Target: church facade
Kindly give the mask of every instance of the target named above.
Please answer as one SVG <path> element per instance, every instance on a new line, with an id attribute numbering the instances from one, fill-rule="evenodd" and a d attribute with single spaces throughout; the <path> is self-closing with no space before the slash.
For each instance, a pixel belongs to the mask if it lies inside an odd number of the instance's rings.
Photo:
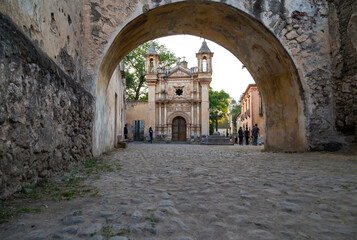
<path id="1" fill-rule="evenodd" d="M 168 69 L 159 67 L 159 54 L 157 53 L 153 44 L 151 44 L 145 57 L 146 64 L 145 69 L 146 80 L 148 85 L 148 101 L 135 104 L 129 102 L 129 105 L 134 106 L 127 109 L 127 120 L 129 125 L 138 120 L 144 120 L 144 127 L 146 135 L 150 126 L 154 131 L 154 139 L 158 140 L 173 141 L 182 141 L 187 142 L 194 141 L 198 141 L 209 134 L 209 86 L 212 79 L 212 60 L 213 54 L 208 47 L 206 41 L 203 41 L 202 45 L 197 54 L 196 53 L 198 67 L 188 68 L 188 63 L 179 59 L 175 67 Z M 135 109 L 139 107 L 146 110 L 145 119 L 138 119 L 136 116 L 140 115 L 144 118 L 142 109 L 140 114 L 131 114 L 139 112 Z"/>

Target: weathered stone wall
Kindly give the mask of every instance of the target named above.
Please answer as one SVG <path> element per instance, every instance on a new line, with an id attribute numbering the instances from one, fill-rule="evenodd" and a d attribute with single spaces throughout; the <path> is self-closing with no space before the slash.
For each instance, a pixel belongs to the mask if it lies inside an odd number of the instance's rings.
<path id="1" fill-rule="evenodd" d="M 132 20 L 130 15 L 137 10 L 136 8 L 140 2 L 139 0 L 113 0 L 99 1 L 97 0 L 93 1 L 81 0 L 82 22 L 82 28 L 83 32 L 82 41 L 84 42 L 82 56 L 82 77 L 84 81 L 83 84 L 91 87 L 91 92 L 98 97 L 98 92 L 102 87 L 97 88 L 98 83 L 97 82 L 98 69 L 103 57 L 108 49 L 111 43 L 118 34 L 118 27 Z M 126 53 L 127 54 L 136 47 L 136 46 Z M 128 43 L 131 41 L 129 38 Z"/>
<path id="2" fill-rule="evenodd" d="M 299 73 L 302 88 L 305 107 L 304 115 L 306 128 L 306 135 L 308 143 L 308 150 L 333 150 L 329 147 L 332 143 L 344 141 L 338 137 L 334 129 L 334 123 L 333 104 L 334 104 L 330 64 L 331 66 L 330 48 L 328 22 L 328 1 L 305 1 L 303 5 L 296 1 L 293 2 L 297 5 L 293 5 L 287 1 L 284 8 L 284 15 L 273 25 L 273 30 L 291 56 Z"/>
<path id="3" fill-rule="evenodd" d="M 81 74 L 81 62 L 83 45 L 85 45 L 83 38 L 82 18 L 83 10 L 81 0 L 58 0 L 54 1 L 42 0 L 2 0 L 0 6 L 0 12 L 10 18 L 26 36 L 30 38 L 34 45 L 38 47 L 44 52 L 69 76 L 88 90 L 92 89 L 92 84 L 85 81 Z"/>
<path id="4" fill-rule="evenodd" d="M 347 136 L 346 141 L 351 144 L 356 144 L 357 140 L 357 2 L 354 0 L 348 0 L 344 1 L 331 1 L 330 8 L 330 15 L 331 51 L 333 59 L 332 65 L 333 83 L 336 108 L 335 112 L 336 116 L 336 129 L 344 135 Z"/>
<path id="5" fill-rule="evenodd" d="M 0 154 L 0 198 L 3 198 L 22 188 L 26 184 L 34 183 L 40 179 L 67 168 L 70 164 L 91 156 L 92 142 L 93 112 L 93 97 L 81 87 L 70 77 L 65 73 L 45 54 L 40 50 L 2 14 L 0 14 Z"/>

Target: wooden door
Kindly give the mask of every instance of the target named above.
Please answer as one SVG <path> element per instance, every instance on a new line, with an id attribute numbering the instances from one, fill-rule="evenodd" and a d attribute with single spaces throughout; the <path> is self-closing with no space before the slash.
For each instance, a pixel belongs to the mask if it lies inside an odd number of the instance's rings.
<path id="1" fill-rule="evenodd" d="M 176 117 L 173 121 L 172 126 L 172 141 L 186 141 L 186 122 L 184 118 L 180 117 Z"/>

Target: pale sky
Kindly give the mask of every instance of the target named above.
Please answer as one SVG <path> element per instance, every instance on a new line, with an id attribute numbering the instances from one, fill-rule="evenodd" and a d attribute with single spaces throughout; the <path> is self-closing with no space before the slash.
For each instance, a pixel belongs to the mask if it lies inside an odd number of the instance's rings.
<path id="1" fill-rule="evenodd" d="M 222 89 L 226 92 L 238 102 L 242 93 L 247 89 L 247 85 L 255 82 L 246 68 L 242 69 L 242 64 L 236 57 L 223 47 L 209 40 L 206 40 L 209 49 L 214 53 L 212 65 L 213 71 L 211 86 L 214 90 L 219 91 Z M 197 66 L 197 61 L 196 54 L 199 50 L 203 42 L 203 38 L 189 35 L 178 35 L 174 36 L 170 36 L 156 39 L 159 43 L 163 44 L 177 56 L 182 58 L 185 57 L 189 68 Z"/>

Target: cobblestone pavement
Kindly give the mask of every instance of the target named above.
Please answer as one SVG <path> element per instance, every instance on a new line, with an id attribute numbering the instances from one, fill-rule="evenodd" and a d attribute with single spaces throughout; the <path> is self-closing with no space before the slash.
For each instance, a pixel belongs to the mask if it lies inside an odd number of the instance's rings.
<path id="1" fill-rule="evenodd" d="M 326 153 L 304 153 L 296 154 L 263 152 L 261 147 L 183 145 L 177 144 L 138 144 L 130 143 L 127 149 L 120 150 L 106 159 L 115 162 L 119 161 L 123 166 L 120 172 L 104 173 L 99 180 L 93 180 L 92 184 L 100 189 L 99 196 L 79 198 L 74 200 L 47 203 L 48 209 L 39 213 L 28 213 L 13 221 L 0 225 L 0 235 L 4 239 L 107 239 L 114 240 L 137 239 L 172 239 L 179 240 L 202 239 L 265 239 L 357 239 L 357 156 Z"/>

